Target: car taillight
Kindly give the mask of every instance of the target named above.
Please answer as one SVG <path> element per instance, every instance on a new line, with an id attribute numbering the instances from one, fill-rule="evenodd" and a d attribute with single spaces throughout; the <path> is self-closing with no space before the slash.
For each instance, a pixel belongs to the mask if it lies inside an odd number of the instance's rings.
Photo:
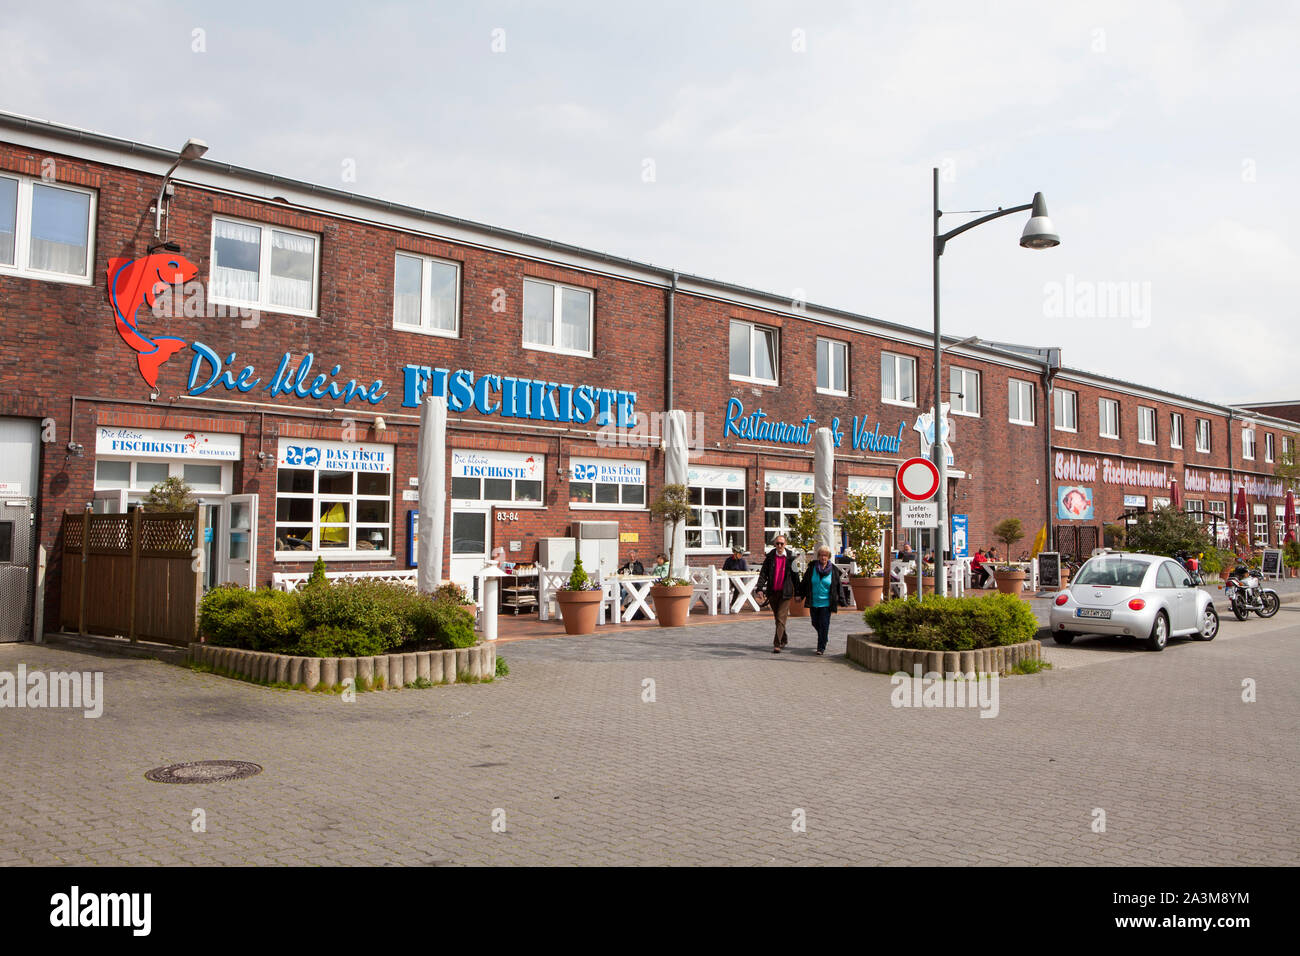
<path id="1" fill-rule="evenodd" d="M 1130 610 L 1139 611 L 1145 608 L 1146 603 L 1144 599 L 1138 598 L 1134 598 L 1127 603 Z"/>
<path id="2" fill-rule="evenodd" d="M 1054 603 L 1058 606 L 1064 605 L 1068 601 L 1069 597 L 1068 592 L 1062 592 L 1057 595 Z"/>

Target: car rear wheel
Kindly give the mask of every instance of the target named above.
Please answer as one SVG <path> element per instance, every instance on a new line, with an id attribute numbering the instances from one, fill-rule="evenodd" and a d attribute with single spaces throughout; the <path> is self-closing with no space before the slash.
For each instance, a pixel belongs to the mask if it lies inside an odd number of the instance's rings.
<path id="1" fill-rule="evenodd" d="M 1169 628 L 1168 619 L 1162 610 L 1157 616 L 1150 635 L 1147 640 L 1148 646 L 1150 650 L 1159 652 L 1164 650 L 1168 642 Z"/>
<path id="2" fill-rule="evenodd" d="M 1212 603 L 1207 605 L 1199 630 L 1194 636 L 1196 640 L 1207 641 L 1212 641 L 1217 635 L 1219 627 L 1219 619 L 1217 611 Z"/>
<path id="3" fill-rule="evenodd" d="M 1071 644 L 1076 636 L 1074 633 L 1064 632 L 1053 632 L 1053 638 L 1056 643 L 1060 645 L 1067 645 Z"/>

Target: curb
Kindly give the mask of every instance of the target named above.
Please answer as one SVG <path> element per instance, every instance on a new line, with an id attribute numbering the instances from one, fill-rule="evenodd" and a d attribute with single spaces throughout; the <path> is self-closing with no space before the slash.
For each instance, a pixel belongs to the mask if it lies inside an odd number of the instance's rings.
<path id="1" fill-rule="evenodd" d="M 942 674 L 1005 673 L 1023 660 L 1042 659 L 1042 643 L 1037 639 L 1025 643 L 962 651 L 929 651 L 887 646 L 871 642 L 869 633 L 848 634 L 846 653 L 849 659 L 874 672 L 892 674 L 900 671 L 911 674 L 918 665 L 923 673 L 937 672 Z"/>
<path id="2" fill-rule="evenodd" d="M 308 690 L 337 688 L 344 679 L 364 680 L 370 689 L 399 689 L 423 679 L 434 683 L 477 682 L 493 678 L 496 672 L 496 647 L 490 643 L 481 643 L 471 647 L 354 658 L 310 658 L 193 643 L 189 647 L 189 661 L 210 667 L 221 675 L 262 683 L 283 683 Z"/>

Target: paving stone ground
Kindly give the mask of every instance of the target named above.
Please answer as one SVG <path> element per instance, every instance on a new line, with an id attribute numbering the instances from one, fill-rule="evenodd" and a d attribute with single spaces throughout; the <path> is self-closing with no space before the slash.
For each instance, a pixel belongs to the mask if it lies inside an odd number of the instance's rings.
<path id="1" fill-rule="evenodd" d="M 31 645 L 0 645 L 0 670 L 103 670 L 107 705 L 98 720 L 59 710 L 0 710 L 6 821 L 0 829 L 0 865 L 74 864 L 1285 864 L 1300 864 L 1300 605 L 1289 604 L 1272 621 L 1227 622 L 1212 644 L 1177 641 L 1161 654 L 1106 639 L 1082 639 L 1070 648 L 1046 647 L 1057 670 L 1000 681 L 998 717 L 980 718 L 978 710 L 894 708 L 889 677 L 865 672 L 843 658 L 846 633 L 862 628 L 857 614 L 836 615 L 828 657 L 817 658 L 809 623 L 793 620 L 790 652 L 770 654 L 770 620 L 518 642 L 501 647 L 512 674 L 491 684 L 364 694 L 356 700 L 262 688 L 151 661 L 120 660 Z M 151 783 L 143 773 L 167 763 L 220 758 L 252 760 L 266 769 L 247 781 L 183 786 Z M 1258 681 L 1258 702 L 1241 702 L 1243 678 Z M 206 833 L 190 829 L 195 808 L 206 811 Z M 1106 813 L 1106 832 L 1091 830 L 1097 808 Z M 654 680 L 655 702 L 642 702 L 644 680 Z M 504 812 L 505 832 L 492 831 L 495 809 Z M 798 810 L 806 817 L 806 833 L 791 830 Z"/>

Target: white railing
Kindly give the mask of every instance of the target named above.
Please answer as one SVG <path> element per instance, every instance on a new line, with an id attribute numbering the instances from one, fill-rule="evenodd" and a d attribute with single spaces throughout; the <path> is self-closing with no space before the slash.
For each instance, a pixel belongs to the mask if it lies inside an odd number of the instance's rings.
<path id="1" fill-rule="evenodd" d="M 413 589 L 417 586 L 417 571 L 413 569 L 395 570 L 347 571 L 325 572 L 326 579 L 332 581 L 350 581 L 371 580 L 404 585 Z M 311 572 L 297 572 L 293 573 L 272 573 L 272 588 L 290 592 L 297 591 L 305 585 L 311 576 Z"/>

